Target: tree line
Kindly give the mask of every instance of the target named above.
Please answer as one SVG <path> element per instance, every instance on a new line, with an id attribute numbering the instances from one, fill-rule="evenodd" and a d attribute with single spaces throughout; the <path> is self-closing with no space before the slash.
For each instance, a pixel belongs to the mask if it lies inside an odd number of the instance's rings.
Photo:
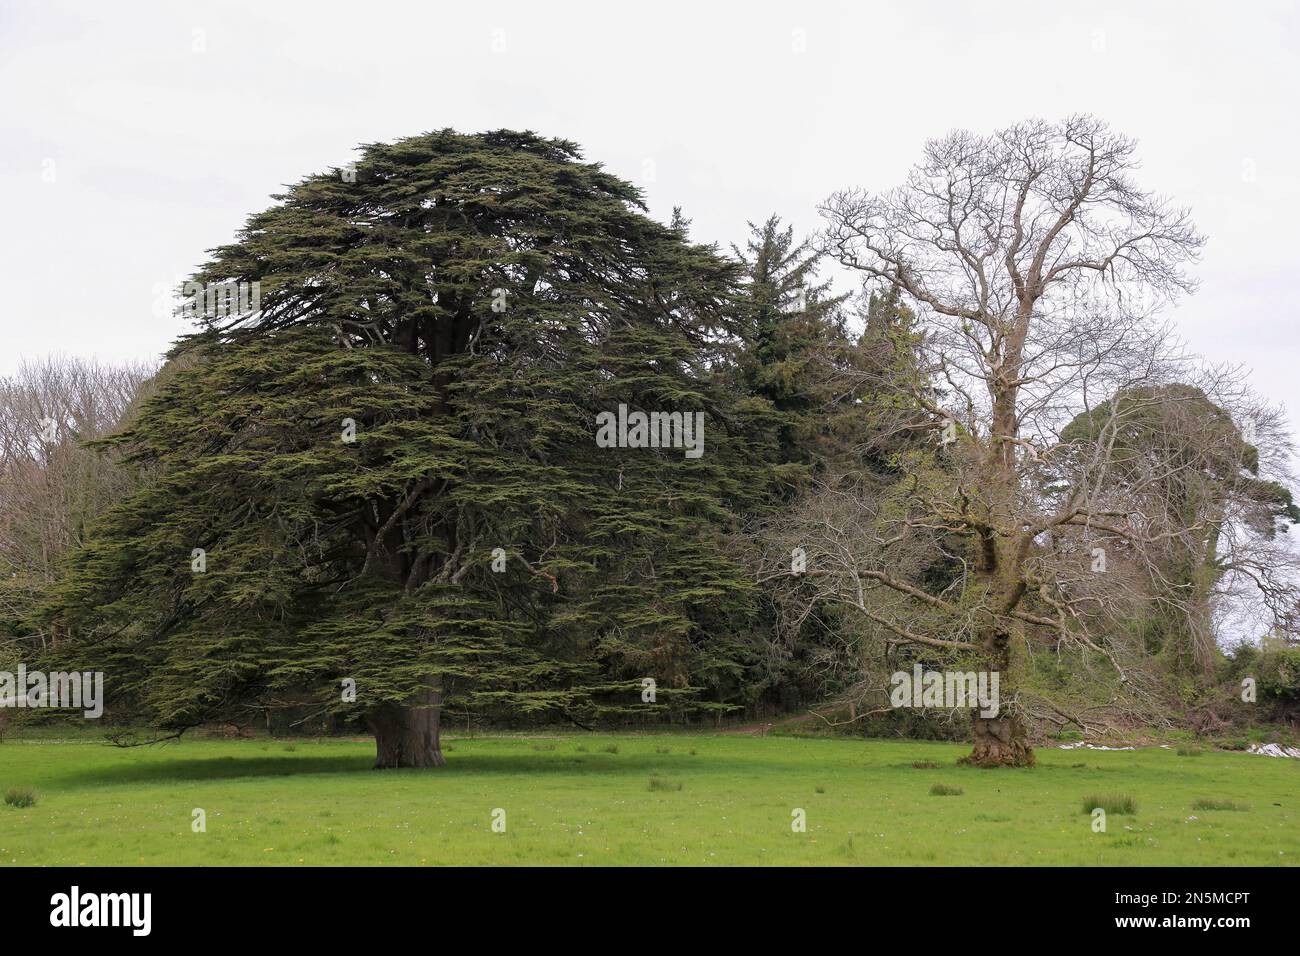
<path id="1" fill-rule="evenodd" d="M 0 640 L 6 660 L 105 672 L 110 714 L 168 730 L 286 715 L 296 724 L 367 727 L 376 737 L 378 767 L 440 765 L 443 720 L 598 723 L 764 716 L 814 707 L 842 727 L 934 733 L 936 715 L 974 740 L 973 763 L 1031 764 L 1034 734 L 1179 722 L 1210 731 L 1242 716 L 1235 686 L 1259 670 L 1267 703 L 1294 700 L 1295 561 L 1283 542 L 1298 513 L 1289 494 L 1289 429 L 1280 411 L 1251 393 L 1242 373 L 1185 354 L 1161 310 L 1196 287 L 1191 270 L 1202 242 L 1186 211 L 1135 183 L 1136 145 L 1091 116 L 932 140 L 903 184 L 886 192 L 839 191 L 822 204 L 823 229 L 803 239 L 774 214 L 728 252 L 694 241 L 680 210 L 667 225 L 648 217 L 639 190 L 583 158 L 576 143 L 507 130 L 468 136 L 447 130 L 366 148 L 356 165 L 306 177 L 249 222 L 193 276 L 193 288 L 254 287 L 253 308 L 207 306 L 157 369 L 48 359 L 0 382 Z M 890 713 L 887 674 L 916 665 L 997 673 L 1004 702 L 996 715 Z M 704 453 L 594 439 L 620 409 L 704 422 Z M 1248 660 L 1226 658 L 1220 644 L 1244 625 L 1271 639 Z M 834 291 L 833 269 L 862 279 L 849 294 Z"/>

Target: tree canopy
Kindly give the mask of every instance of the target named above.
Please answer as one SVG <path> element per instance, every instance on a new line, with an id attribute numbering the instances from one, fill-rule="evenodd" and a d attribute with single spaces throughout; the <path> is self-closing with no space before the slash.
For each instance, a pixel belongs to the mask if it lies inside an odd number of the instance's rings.
<path id="1" fill-rule="evenodd" d="M 77 655 L 101 663 L 117 690 L 164 727 L 183 727 L 258 705 L 304 700 L 335 712 L 364 713 L 378 736 L 381 766 L 438 763 L 437 718 L 440 708 L 502 708 L 570 717 L 643 706 L 642 680 L 654 680 L 657 703 L 691 690 L 689 678 L 707 633 L 734 628 L 752 609 L 753 580 L 727 541 L 744 509 L 761 504 L 770 475 L 759 448 L 768 440 L 714 369 L 732 346 L 736 265 L 644 215 L 637 190 L 582 159 L 574 143 L 505 131 L 470 136 L 444 131 L 367 149 L 355 168 L 308 177 L 259 215 L 194 278 L 204 287 L 256 282 L 258 310 L 240 314 L 215 310 L 172 354 L 187 367 L 160 387 L 131 426 L 111 441 L 154 476 L 102 521 L 51 611 L 77 632 Z M 593 439 L 595 416 L 620 407 L 704 415 L 708 454 L 692 459 L 677 448 L 600 448 Z M 354 681 L 355 702 L 339 688 Z"/>

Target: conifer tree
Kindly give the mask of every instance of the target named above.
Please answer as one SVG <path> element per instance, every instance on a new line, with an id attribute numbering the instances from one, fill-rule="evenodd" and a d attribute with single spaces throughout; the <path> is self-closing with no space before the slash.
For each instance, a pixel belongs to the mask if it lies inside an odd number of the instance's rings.
<path id="1" fill-rule="evenodd" d="M 764 435 L 716 369 L 734 338 L 736 265 L 644 215 L 639 191 L 582 159 L 574 143 L 508 130 L 467 136 L 446 130 L 367 148 L 355 166 L 308 177 L 259 214 L 195 276 L 196 290 L 251 287 L 247 310 L 209 310 L 172 355 L 186 370 L 168 378 L 129 429 L 113 439 L 149 477 L 93 534 L 46 613 L 76 634 L 64 657 L 106 671 L 112 702 L 174 730 L 308 699 L 327 712 L 364 719 L 377 739 L 377 767 L 438 766 L 440 715 L 444 709 L 585 719 L 661 705 L 692 689 L 711 635 L 745 626 L 754 609 L 754 586 L 742 560 L 725 543 L 740 514 L 767 496 Z M 703 455 L 689 457 L 682 447 L 597 447 L 595 418 L 620 409 L 704 417 Z"/>
<path id="2" fill-rule="evenodd" d="M 833 405 L 827 365 L 837 349 L 849 341 L 841 306 L 848 296 L 831 294 L 831 280 L 818 280 L 819 255 L 807 240 L 795 242 L 792 225 L 782 228 L 780 217 L 774 214 L 761 224 L 749 223 L 751 234 L 744 249 L 733 246 L 734 253 L 744 266 L 744 292 L 741 312 L 745 342 L 743 368 L 748 392 L 770 403 L 784 480 L 793 485 L 806 478 L 829 451 Z"/>

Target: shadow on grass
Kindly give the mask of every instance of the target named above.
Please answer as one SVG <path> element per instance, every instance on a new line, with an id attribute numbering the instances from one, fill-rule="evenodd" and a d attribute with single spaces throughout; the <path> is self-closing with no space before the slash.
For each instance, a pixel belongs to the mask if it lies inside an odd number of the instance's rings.
<path id="1" fill-rule="evenodd" d="M 648 754 L 640 755 L 570 754 L 549 752 L 523 755 L 449 754 L 446 766 L 436 769 L 375 770 L 370 755 L 292 756 L 273 755 L 250 757 L 217 756 L 201 759 L 161 759 L 147 763 L 80 768 L 57 777 L 60 785 L 104 785 L 152 782 L 181 782 L 321 774 L 370 774 L 377 780 L 394 775 L 405 777 L 423 775 L 434 781 L 441 777 L 596 773 L 603 774 L 644 774 L 654 772 L 688 772 L 695 767 L 717 770 L 720 763 L 733 770 L 749 764 L 771 769 L 772 763 L 724 758 L 687 758 L 675 762 L 670 755 Z"/>

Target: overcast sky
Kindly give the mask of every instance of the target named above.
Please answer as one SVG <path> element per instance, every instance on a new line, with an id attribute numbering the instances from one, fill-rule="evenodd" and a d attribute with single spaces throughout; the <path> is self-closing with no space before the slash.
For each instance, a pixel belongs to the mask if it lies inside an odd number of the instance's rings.
<path id="1" fill-rule="evenodd" d="M 157 356 L 182 329 L 164 295 L 286 183 L 351 160 L 353 147 L 449 126 L 465 131 L 520 127 L 579 141 L 591 159 L 645 188 L 653 215 L 664 220 L 680 204 L 700 241 L 741 241 L 746 222 L 777 211 L 804 232 L 817 227 L 816 204 L 837 188 L 885 189 L 900 182 L 925 140 L 957 126 L 986 132 L 1030 116 L 1058 119 L 1074 112 L 1093 112 L 1140 141 L 1143 185 L 1187 203 L 1209 241 L 1199 271 L 1203 288 L 1172 314 L 1194 351 L 1251 368 L 1253 385 L 1300 417 L 1296 289 L 1300 185 L 1296 3 L 999 3 L 785 3 L 333 2 L 119 3 L 0 0 L 0 186 L 4 196 L 0 275 L 5 295 L 0 375 L 26 359 L 57 351 L 114 360 Z"/>

